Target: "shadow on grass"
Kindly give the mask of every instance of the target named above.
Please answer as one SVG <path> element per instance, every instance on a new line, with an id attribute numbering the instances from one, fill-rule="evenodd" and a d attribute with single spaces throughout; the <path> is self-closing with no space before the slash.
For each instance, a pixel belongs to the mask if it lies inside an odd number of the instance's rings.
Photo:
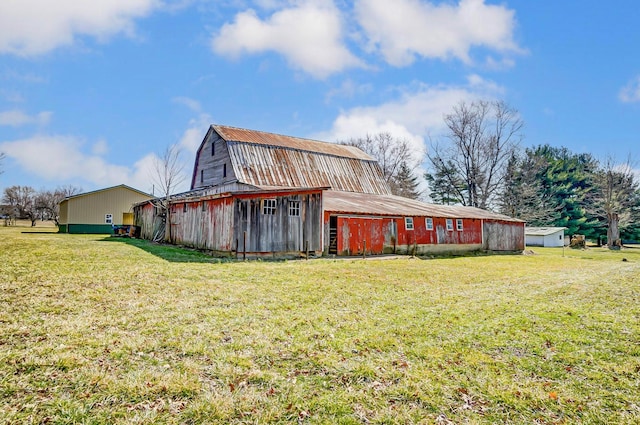
<path id="1" fill-rule="evenodd" d="M 219 263 L 232 261 L 234 260 L 223 258 L 215 258 L 200 251 L 177 246 L 161 244 L 141 239 L 108 236 L 100 240 L 104 242 L 121 243 L 136 247 L 155 256 L 170 262 L 191 263 Z"/>

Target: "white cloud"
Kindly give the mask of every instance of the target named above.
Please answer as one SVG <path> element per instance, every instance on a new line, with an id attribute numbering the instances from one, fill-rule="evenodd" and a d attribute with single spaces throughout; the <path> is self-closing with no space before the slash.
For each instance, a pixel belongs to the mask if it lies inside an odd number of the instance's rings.
<path id="1" fill-rule="evenodd" d="M 486 5 L 483 0 L 460 0 L 457 6 L 448 2 L 437 5 L 430 1 L 414 0 L 357 0 L 355 7 L 355 15 L 369 42 L 369 49 L 373 51 L 379 50 L 388 63 L 395 66 L 405 66 L 411 64 L 417 56 L 442 59 L 457 58 L 467 63 L 472 62 L 468 52 L 472 47 L 479 46 L 502 52 L 514 52 L 521 51 L 513 39 L 515 23 L 515 12 L 500 5 Z"/>
<path id="2" fill-rule="evenodd" d="M 625 103 L 631 103 L 640 102 L 640 76 L 638 76 L 633 79 L 624 87 L 620 91 L 618 96 L 621 101 Z"/>
<path id="3" fill-rule="evenodd" d="M 29 115 L 20 110 L 10 110 L 1 112 L 0 113 L 0 126 L 9 126 L 16 127 L 33 124 L 40 125 L 45 125 L 49 123 L 53 112 L 48 111 L 44 111 L 34 115 Z"/>
<path id="4" fill-rule="evenodd" d="M 302 70 L 317 78 L 322 78 L 351 67 L 363 66 L 362 62 L 351 53 L 343 43 L 343 24 L 340 10 L 330 1 L 309 1 L 275 12 L 267 20 L 261 20 L 255 11 L 250 9 L 236 15 L 234 22 L 225 24 L 212 40 L 212 48 L 215 53 L 230 57 L 237 57 L 243 54 L 252 54 L 273 51 L 283 55 L 292 67 Z"/>
<path id="5" fill-rule="evenodd" d="M 490 99 L 503 93 L 504 89 L 493 82 L 472 74 L 467 80 L 467 84 L 460 86 L 431 86 L 420 83 L 401 89 L 398 98 L 376 106 L 357 107 L 343 112 L 335 119 L 330 130 L 312 135 L 312 138 L 329 141 L 340 141 L 386 132 L 397 138 L 409 141 L 415 153 L 414 159 L 420 159 L 427 150 L 427 142 L 430 137 L 440 137 L 445 129 L 444 116 L 452 112 L 454 106 L 463 101 L 467 102 L 481 98 Z M 415 174 L 422 175 L 424 169 L 418 169 Z"/>
<path id="6" fill-rule="evenodd" d="M 0 3 L 0 54 L 5 53 L 27 56 L 43 54 L 59 47 L 73 44 L 79 36 L 88 36 L 102 40 L 119 33 L 134 34 L 134 20 L 147 15 L 155 8 L 160 6 L 160 0 L 96 0 L 88 1 L 66 0 L 47 1 L 37 0 L 5 0 Z"/>

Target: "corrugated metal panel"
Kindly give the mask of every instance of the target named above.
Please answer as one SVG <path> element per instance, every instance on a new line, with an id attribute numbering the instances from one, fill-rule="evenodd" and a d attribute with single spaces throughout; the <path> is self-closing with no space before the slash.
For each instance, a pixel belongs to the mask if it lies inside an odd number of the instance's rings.
<path id="1" fill-rule="evenodd" d="M 566 229 L 566 227 L 525 227 L 525 233 L 528 237 L 529 235 L 536 236 L 544 236 L 551 235 L 558 232 L 562 231 Z"/>
<path id="2" fill-rule="evenodd" d="M 390 189 L 377 162 L 370 160 L 356 159 L 352 157 L 339 157 L 301 150 L 245 143 L 229 142 L 227 146 L 234 169 L 234 173 L 240 182 L 256 186 L 302 187 L 330 187 L 335 190 L 353 192 L 361 192 L 371 194 L 391 194 Z"/>
<path id="3" fill-rule="evenodd" d="M 132 212 L 132 205 L 152 198 L 151 196 L 127 186 L 122 185 L 115 187 L 88 193 L 82 194 L 67 198 L 67 224 L 105 224 L 105 214 L 112 214 L 113 224 L 117 225 L 122 224 L 123 212 Z"/>
<path id="4" fill-rule="evenodd" d="M 265 132 L 218 125 L 212 126 L 219 135 L 228 141 L 242 142 L 262 145 L 282 147 L 337 156 L 371 161 L 372 157 L 355 147 L 289 136 Z"/>
<path id="5" fill-rule="evenodd" d="M 507 216 L 472 207 L 442 205 L 430 204 L 415 200 L 392 195 L 376 195 L 360 193 L 351 193 L 332 190 L 324 192 L 324 207 L 326 211 L 335 213 L 368 215 L 373 214 L 389 216 L 464 218 L 487 219 L 510 221 L 524 223 L 520 220 L 511 218 Z"/>

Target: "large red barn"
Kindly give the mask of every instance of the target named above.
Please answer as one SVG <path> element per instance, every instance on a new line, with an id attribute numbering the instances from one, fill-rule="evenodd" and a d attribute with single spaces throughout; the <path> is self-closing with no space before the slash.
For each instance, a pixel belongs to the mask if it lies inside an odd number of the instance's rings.
<path id="1" fill-rule="evenodd" d="M 157 202 L 151 201 L 135 205 L 136 222 L 141 228 L 141 236 L 150 239 L 162 239 L 167 233 L 173 243 L 221 253 L 254 256 L 296 256 L 307 252 L 313 255 L 352 255 L 393 253 L 420 254 L 471 251 L 522 251 L 524 247 L 524 222 L 502 215 L 471 207 L 435 205 L 392 195 L 378 164 L 372 157 L 354 147 L 212 124 L 197 152 L 190 191 L 172 197 L 168 214 L 157 207 Z M 171 230 L 166 231 L 167 216 Z"/>

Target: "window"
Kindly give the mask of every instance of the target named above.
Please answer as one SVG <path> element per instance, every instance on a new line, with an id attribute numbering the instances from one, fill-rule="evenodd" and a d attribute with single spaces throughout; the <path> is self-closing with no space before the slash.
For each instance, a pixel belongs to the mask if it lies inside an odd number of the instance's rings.
<path id="1" fill-rule="evenodd" d="M 300 201 L 296 200 L 292 201 L 289 201 L 289 216 L 300 216 Z"/>
<path id="2" fill-rule="evenodd" d="M 200 180 L 202 184 L 204 180 L 204 170 L 201 170 L 200 176 Z"/>
<path id="3" fill-rule="evenodd" d="M 204 212 L 206 211 L 206 201 L 202 201 L 201 206 L 201 211 Z"/>
<path id="4" fill-rule="evenodd" d="M 183 212 L 186 212 L 187 210 L 187 205 L 186 201 L 183 205 Z"/>
<path id="5" fill-rule="evenodd" d="M 276 199 L 265 199 L 261 202 L 263 202 L 263 214 L 268 215 L 275 215 L 276 211 Z"/>
<path id="6" fill-rule="evenodd" d="M 108 224 L 113 224 L 113 215 L 111 214 L 105 214 L 105 223 Z"/>
<path id="7" fill-rule="evenodd" d="M 453 231 L 453 219 L 446 219 L 446 229 L 449 231 Z"/>
<path id="8" fill-rule="evenodd" d="M 429 230 L 433 230 L 433 219 L 431 218 L 427 218 L 425 219 L 426 229 Z"/>
<path id="9" fill-rule="evenodd" d="M 223 164 L 223 177 L 226 177 L 227 175 L 227 164 L 225 164 L 227 163 Z"/>
<path id="10" fill-rule="evenodd" d="M 413 230 L 414 228 L 413 218 L 411 217 L 405 217 L 405 229 L 408 230 Z"/>
<path id="11" fill-rule="evenodd" d="M 214 156 L 215 154 L 215 142 L 212 142 L 211 145 L 211 156 Z"/>
<path id="12" fill-rule="evenodd" d="M 463 229 L 463 220 L 461 219 L 457 219 L 456 222 L 456 227 L 458 231 L 462 231 Z"/>

